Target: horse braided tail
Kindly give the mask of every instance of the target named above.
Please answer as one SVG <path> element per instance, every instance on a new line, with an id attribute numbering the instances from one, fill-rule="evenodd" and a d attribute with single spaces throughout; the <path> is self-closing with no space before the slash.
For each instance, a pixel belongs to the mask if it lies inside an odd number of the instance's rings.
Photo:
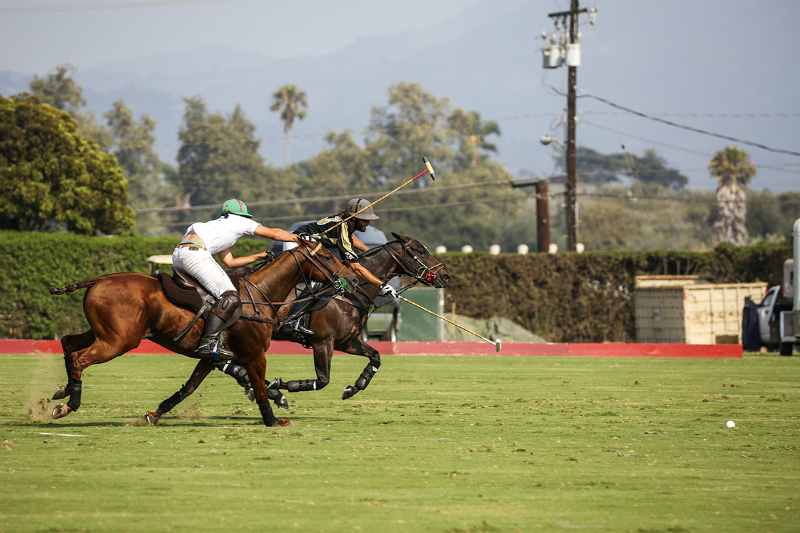
<path id="1" fill-rule="evenodd" d="M 63 288 L 50 288 L 50 295 L 61 295 L 72 292 L 79 289 L 89 288 L 93 286 L 100 281 L 100 278 L 91 278 L 79 282 L 75 284 L 70 284 Z"/>

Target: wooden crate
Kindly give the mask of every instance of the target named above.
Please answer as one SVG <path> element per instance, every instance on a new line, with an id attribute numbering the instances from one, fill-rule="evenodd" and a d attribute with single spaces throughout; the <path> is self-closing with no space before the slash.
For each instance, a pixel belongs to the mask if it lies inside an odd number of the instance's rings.
<path id="1" fill-rule="evenodd" d="M 713 284 L 696 277 L 680 276 L 642 276 L 636 278 L 635 300 L 636 304 L 636 341 L 644 343 L 727 344 L 734 343 L 741 344 L 742 312 L 746 296 L 759 303 L 767 288 L 766 282 L 727 284 Z"/>

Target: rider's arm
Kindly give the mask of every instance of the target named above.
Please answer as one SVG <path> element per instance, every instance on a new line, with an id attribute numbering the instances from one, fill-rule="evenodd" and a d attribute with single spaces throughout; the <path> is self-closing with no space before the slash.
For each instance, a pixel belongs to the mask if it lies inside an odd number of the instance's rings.
<path id="1" fill-rule="evenodd" d="M 355 273 L 372 284 L 378 287 L 382 286 L 383 282 L 375 276 L 367 269 L 359 263 L 346 261 L 347 266 L 351 268 Z"/>
<path id="2" fill-rule="evenodd" d="M 298 236 L 294 234 L 279 228 L 270 228 L 259 225 L 254 232 L 254 235 L 273 240 L 287 242 L 293 242 L 300 244 Z"/>
<path id="3" fill-rule="evenodd" d="M 353 247 L 363 252 L 368 251 L 369 248 L 356 236 L 352 234 L 351 238 Z"/>
<path id="4" fill-rule="evenodd" d="M 267 251 L 247 256 L 238 257 L 234 257 L 228 248 L 217 253 L 217 257 L 223 262 L 225 266 L 231 269 L 247 265 L 257 260 L 265 258 L 268 254 Z"/>

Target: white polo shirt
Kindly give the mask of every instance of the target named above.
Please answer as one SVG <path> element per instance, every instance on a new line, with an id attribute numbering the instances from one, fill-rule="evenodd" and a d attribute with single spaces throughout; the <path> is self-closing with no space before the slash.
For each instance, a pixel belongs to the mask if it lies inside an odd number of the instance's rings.
<path id="1" fill-rule="evenodd" d="M 253 220 L 242 216 L 229 214 L 212 221 L 206 222 L 198 222 L 191 225 L 184 236 L 184 238 L 191 232 L 197 234 L 203 241 L 208 249 L 209 253 L 213 255 L 230 247 L 238 241 L 238 239 L 247 234 L 252 236 L 260 224 Z"/>

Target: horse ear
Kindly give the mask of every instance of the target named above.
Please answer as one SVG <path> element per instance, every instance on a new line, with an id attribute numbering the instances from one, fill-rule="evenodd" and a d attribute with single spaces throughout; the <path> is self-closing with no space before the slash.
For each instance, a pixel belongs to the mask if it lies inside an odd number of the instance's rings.
<path id="1" fill-rule="evenodd" d="M 401 235 L 391 232 L 392 235 L 395 239 L 403 241 L 407 241 L 409 239 Z"/>

